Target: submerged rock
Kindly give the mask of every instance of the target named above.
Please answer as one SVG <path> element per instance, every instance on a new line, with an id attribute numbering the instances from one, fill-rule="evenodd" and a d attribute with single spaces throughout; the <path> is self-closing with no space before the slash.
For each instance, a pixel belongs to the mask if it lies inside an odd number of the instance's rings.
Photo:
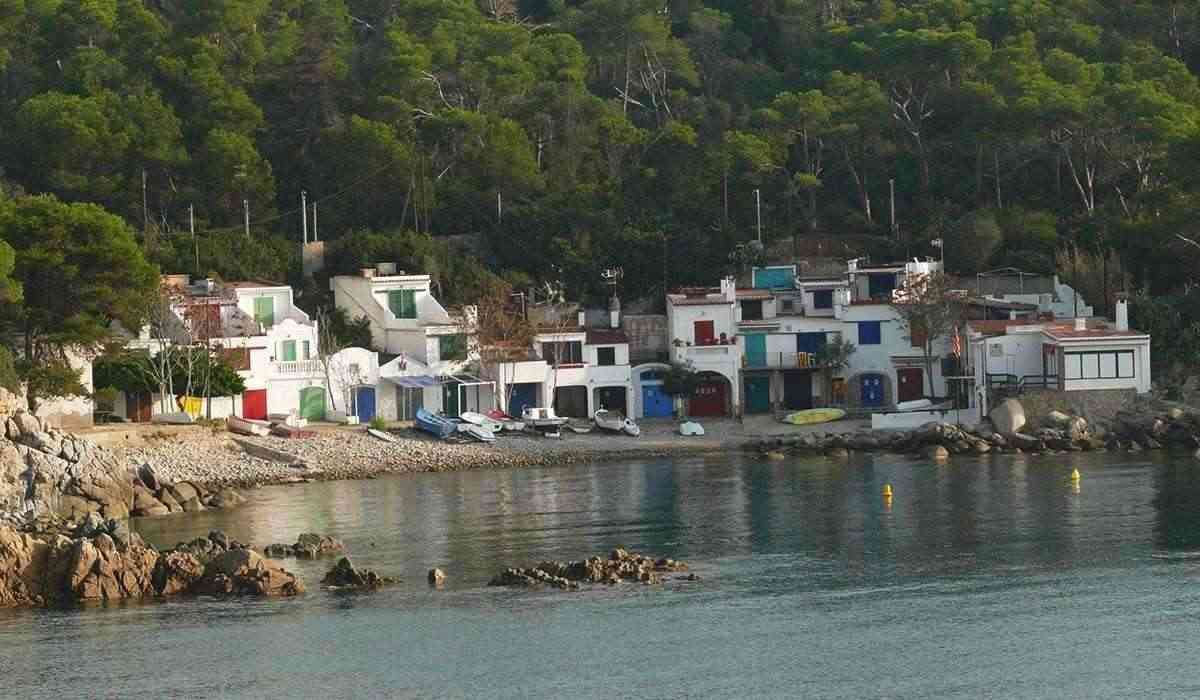
<path id="1" fill-rule="evenodd" d="M 348 557 L 341 557 L 321 581 L 323 585 L 334 587 L 349 587 L 363 589 L 373 589 L 399 582 L 398 578 L 381 576 L 372 570 L 355 568 Z"/>
<path id="2" fill-rule="evenodd" d="M 582 583 L 611 585 L 626 582 L 649 584 L 662 583 L 662 573 L 684 571 L 688 569 L 685 563 L 665 558 L 656 559 L 619 548 L 612 551 L 607 559 L 595 556 L 582 561 L 562 562 L 544 562 L 532 567 L 522 568 L 509 568 L 499 573 L 489 582 L 489 586 L 517 586 L 522 587 L 546 585 L 564 590 L 578 589 Z"/>
<path id="3" fill-rule="evenodd" d="M 313 533 L 302 533 L 294 544 L 290 545 L 279 543 L 269 545 L 262 550 L 269 557 L 278 558 L 293 557 L 298 558 L 313 559 L 332 554 L 342 553 L 345 549 L 344 544 L 339 540 L 330 536 Z"/>
<path id="4" fill-rule="evenodd" d="M 446 574 L 441 568 L 433 568 L 429 570 L 427 577 L 429 585 L 436 587 L 439 587 L 444 584 L 447 578 Z"/>

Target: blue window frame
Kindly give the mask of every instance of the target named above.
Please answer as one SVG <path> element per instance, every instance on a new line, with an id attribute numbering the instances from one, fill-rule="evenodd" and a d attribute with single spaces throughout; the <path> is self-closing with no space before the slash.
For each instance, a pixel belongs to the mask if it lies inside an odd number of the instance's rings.
<path id="1" fill-rule="evenodd" d="M 878 345 L 882 343 L 881 321 L 863 321 L 858 323 L 858 345 Z"/>
<path id="2" fill-rule="evenodd" d="M 833 308 L 833 290 L 817 290 L 813 292 L 813 301 L 815 309 L 829 309 Z"/>

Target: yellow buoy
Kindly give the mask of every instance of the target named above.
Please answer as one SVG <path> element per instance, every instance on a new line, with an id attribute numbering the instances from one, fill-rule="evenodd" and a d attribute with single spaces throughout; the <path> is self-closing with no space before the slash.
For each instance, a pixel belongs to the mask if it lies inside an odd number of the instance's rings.
<path id="1" fill-rule="evenodd" d="M 882 494 L 885 499 L 889 499 L 892 498 L 893 494 L 892 488 L 889 484 L 885 484 L 883 488 Z"/>
<path id="2" fill-rule="evenodd" d="M 1072 481 L 1079 481 L 1081 478 L 1080 472 L 1076 469 L 1073 469 L 1071 476 Z"/>

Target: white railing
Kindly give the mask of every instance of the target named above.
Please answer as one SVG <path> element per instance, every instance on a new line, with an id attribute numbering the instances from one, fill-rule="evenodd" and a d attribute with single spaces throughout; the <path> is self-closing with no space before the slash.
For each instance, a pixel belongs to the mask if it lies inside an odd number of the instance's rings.
<path id="1" fill-rule="evenodd" d="M 321 375 L 325 372 L 321 360 L 304 360 L 302 361 L 281 361 L 273 362 L 272 366 L 274 374 L 282 376 L 293 376 L 291 377 Z"/>

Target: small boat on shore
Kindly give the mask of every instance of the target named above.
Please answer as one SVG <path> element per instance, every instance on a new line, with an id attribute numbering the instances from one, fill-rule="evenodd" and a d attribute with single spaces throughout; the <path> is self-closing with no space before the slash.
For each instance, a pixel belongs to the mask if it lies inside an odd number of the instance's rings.
<path id="1" fill-rule="evenodd" d="M 283 424 L 274 424 L 270 430 L 270 434 L 277 437 L 292 439 L 298 439 L 315 437 L 317 435 L 315 431 L 308 430 Z"/>
<path id="2" fill-rule="evenodd" d="M 397 438 L 388 432 L 372 428 L 367 428 L 367 434 L 375 438 L 388 443 L 394 443 L 398 442 Z"/>
<path id="3" fill-rule="evenodd" d="M 594 416 L 594 420 L 597 427 L 612 432 L 621 432 L 631 436 L 636 437 L 640 435 L 640 427 L 631 419 L 618 412 L 605 410 L 596 411 Z"/>
<path id="4" fill-rule="evenodd" d="M 568 419 L 557 416 L 553 408 L 527 407 L 523 410 L 522 418 L 527 426 L 547 434 L 556 433 L 567 423 Z"/>
<path id="5" fill-rule="evenodd" d="M 421 430 L 443 439 L 454 433 L 457 429 L 455 424 L 445 417 L 436 415 L 429 412 L 422 408 L 417 410 L 415 417 L 415 424 L 417 428 Z"/>
<path id="6" fill-rule="evenodd" d="M 225 421 L 227 430 L 238 435 L 263 437 L 269 435 L 271 431 L 271 427 L 270 423 L 250 419 L 246 419 L 235 416 L 228 416 Z"/>
<path id="7" fill-rule="evenodd" d="M 473 412 L 464 412 L 459 415 L 463 422 L 479 426 L 489 431 L 494 434 L 501 431 L 505 428 L 502 423 L 484 414 Z"/>
<path id="8" fill-rule="evenodd" d="M 468 422 L 461 422 L 456 425 L 457 432 L 463 434 L 480 442 L 490 443 L 495 441 L 495 435 L 493 431 L 483 426 Z"/>
<path id="9" fill-rule="evenodd" d="M 151 417 L 151 424 L 182 425 L 189 425 L 195 422 L 191 416 L 185 412 L 173 412 L 157 414 Z"/>
<path id="10" fill-rule="evenodd" d="M 847 414 L 844 410 L 837 408 L 816 408 L 791 413 L 784 417 L 783 422 L 795 425 L 802 425 L 817 424 L 839 420 Z"/>
<path id="11" fill-rule="evenodd" d="M 516 432 L 523 431 L 526 427 L 525 423 L 517 419 L 498 409 L 491 409 L 484 415 L 500 423 L 504 431 Z"/>
<path id="12" fill-rule="evenodd" d="M 593 428 L 593 425 L 574 422 L 569 421 L 565 426 L 566 429 L 577 434 L 586 434 L 592 432 Z"/>
<path id="13" fill-rule="evenodd" d="M 679 424 L 678 429 L 679 434 L 683 436 L 701 436 L 705 435 L 704 428 L 698 422 L 692 421 L 684 421 Z"/>

